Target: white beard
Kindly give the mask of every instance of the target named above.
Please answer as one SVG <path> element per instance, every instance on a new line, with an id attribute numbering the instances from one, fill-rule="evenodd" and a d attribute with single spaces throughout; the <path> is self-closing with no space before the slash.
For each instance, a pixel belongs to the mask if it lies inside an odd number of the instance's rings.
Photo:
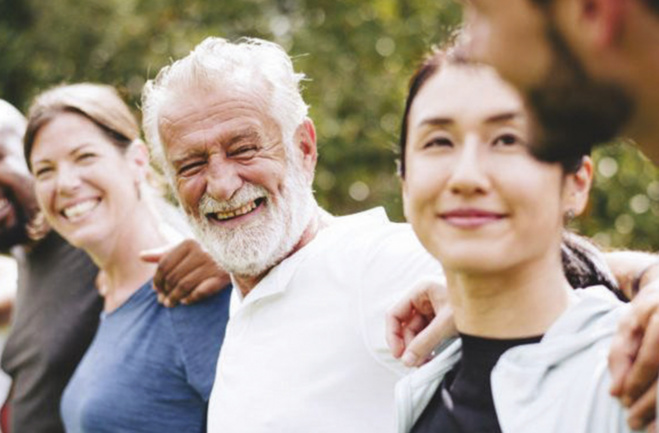
<path id="1" fill-rule="evenodd" d="M 218 202 L 206 194 L 201 198 L 199 205 L 199 220 L 188 214 L 191 226 L 198 239 L 221 267 L 233 275 L 252 277 L 260 275 L 287 257 L 299 241 L 310 222 L 316 208 L 316 204 L 311 187 L 307 184 L 301 168 L 289 161 L 286 176 L 283 182 L 281 194 L 274 198 L 261 186 L 247 183 L 228 201 Z M 258 198 L 265 198 L 264 208 L 258 217 L 240 227 L 225 229 L 208 221 L 205 214 L 236 209 Z"/>

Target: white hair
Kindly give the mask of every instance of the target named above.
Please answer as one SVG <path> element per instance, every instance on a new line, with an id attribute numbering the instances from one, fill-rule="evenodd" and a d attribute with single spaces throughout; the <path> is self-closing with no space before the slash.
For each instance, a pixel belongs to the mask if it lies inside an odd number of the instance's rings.
<path id="1" fill-rule="evenodd" d="M 171 165 L 167 163 L 159 128 L 159 112 L 165 103 L 175 101 L 171 98 L 177 90 L 177 95 L 185 95 L 185 91 L 195 87 L 214 88 L 209 86 L 238 87 L 244 89 L 260 78 L 270 93 L 270 114 L 280 127 L 287 154 L 289 153 L 297 127 L 302 123 L 308 112 L 308 107 L 302 98 L 300 90 L 300 81 L 304 78 L 304 74 L 295 72 L 290 58 L 282 47 L 272 42 L 250 38 L 244 38 L 234 43 L 221 38 L 209 37 L 203 41 L 187 56 L 162 69 L 153 80 L 149 80 L 144 88 L 142 98 L 143 128 L 153 156 L 166 172 L 171 173 Z"/>

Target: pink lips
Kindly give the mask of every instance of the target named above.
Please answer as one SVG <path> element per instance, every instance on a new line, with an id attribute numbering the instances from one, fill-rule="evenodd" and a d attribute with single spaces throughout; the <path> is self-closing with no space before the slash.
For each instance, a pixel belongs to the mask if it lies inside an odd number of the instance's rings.
<path id="1" fill-rule="evenodd" d="M 459 228 L 477 228 L 490 223 L 496 222 L 506 217 L 508 215 L 501 213 L 488 211 L 477 209 L 463 208 L 465 209 L 458 209 L 447 212 L 440 213 L 440 217 L 448 223 Z"/>

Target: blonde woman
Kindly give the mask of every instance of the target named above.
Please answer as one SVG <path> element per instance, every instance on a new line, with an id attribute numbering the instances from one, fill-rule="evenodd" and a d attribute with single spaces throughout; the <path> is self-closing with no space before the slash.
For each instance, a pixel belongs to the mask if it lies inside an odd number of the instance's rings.
<path id="1" fill-rule="evenodd" d="M 24 148 L 29 167 L 35 178 L 35 190 L 38 202 L 49 224 L 71 244 L 86 251 L 101 271 L 100 290 L 105 301 L 100 326 L 92 343 L 64 392 L 61 409 L 66 430 L 70 432 L 128 431 L 135 432 L 204 432 L 207 403 L 228 314 L 229 291 L 225 290 L 201 303 L 168 309 L 157 302 L 157 294 L 151 289 L 156 265 L 140 260 L 140 251 L 166 246 L 168 242 L 162 222 L 150 204 L 144 184 L 148 167 L 148 154 L 139 137 L 138 125 L 129 110 L 112 87 L 92 84 L 77 84 L 54 88 L 38 96 L 30 110 Z"/>

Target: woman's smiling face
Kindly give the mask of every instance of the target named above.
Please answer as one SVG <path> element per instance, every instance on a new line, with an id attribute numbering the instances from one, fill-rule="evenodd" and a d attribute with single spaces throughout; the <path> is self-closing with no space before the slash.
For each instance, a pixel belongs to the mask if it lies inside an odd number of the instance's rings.
<path id="1" fill-rule="evenodd" d="M 85 248 L 112 238 L 118 226 L 129 218 L 138 198 L 136 186 L 140 175 L 136 165 L 129 162 L 131 152 L 123 153 L 117 148 L 100 128 L 84 116 L 70 112 L 64 112 L 56 116 L 38 131 L 30 158 L 35 179 L 35 189 L 38 201 L 50 225 L 74 246 Z"/>
<path id="2" fill-rule="evenodd" d="M 443 265 L 447 271 L 475 273 L 487 273 L 507 270 L 545 255 L 550 248 L 558 253 L 565 212 L 573 205 L 572 182 L 566 180 L 574 175 L 565 175 L 560 165 L 539 162 L 529 154 L 526 143 L 528 135 L 526 115 L 522 100 L 517 93 L 488 67 L 457 65 L 449 65 L 441 68 L 423 84 L 412 104 L 407 121 L 408 128 L 403 185 L 405 214 L 422 243 Z"/>

